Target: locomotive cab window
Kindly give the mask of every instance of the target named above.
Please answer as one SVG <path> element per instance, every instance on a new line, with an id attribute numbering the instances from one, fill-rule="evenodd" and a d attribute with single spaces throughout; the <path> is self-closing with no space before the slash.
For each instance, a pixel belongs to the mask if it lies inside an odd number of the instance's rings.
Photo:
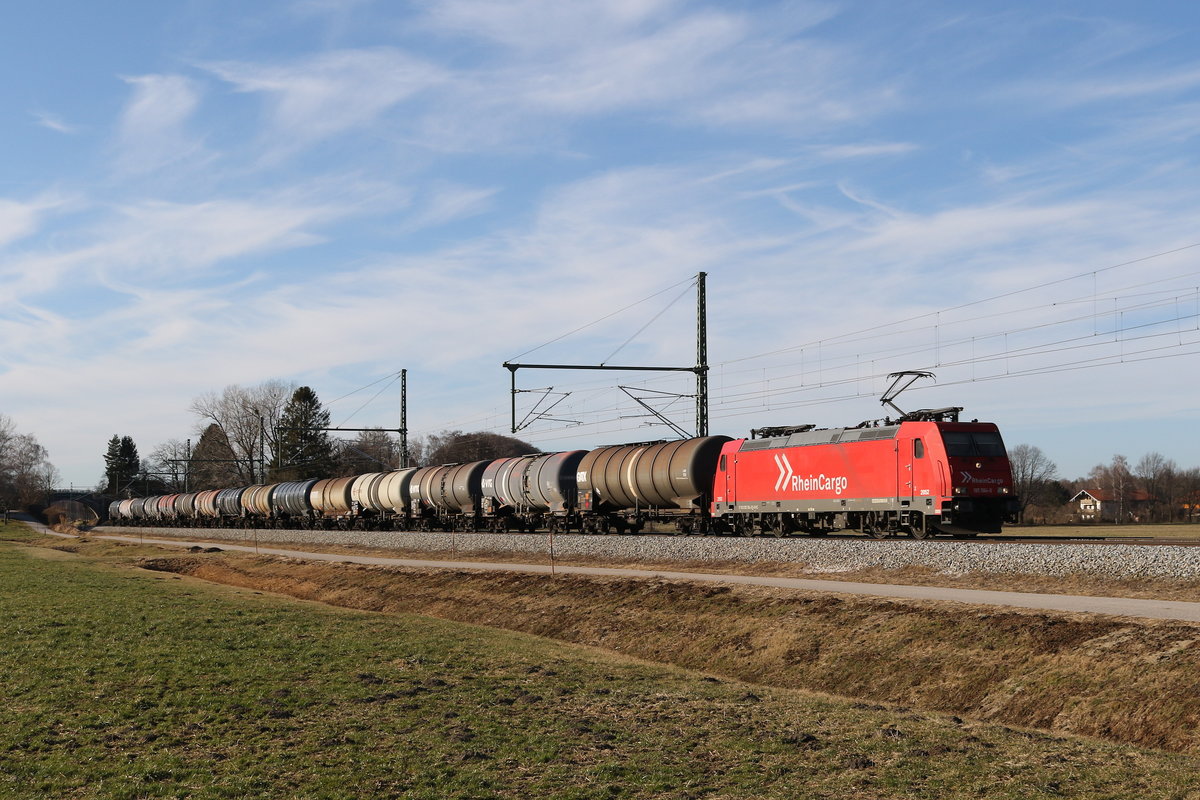
<path id="1" fill-rule="evenodd" d="M 948 432 L 943 435 L 947 453 L 951 457 L 961 457 L 965 458 L 980 457 L 1003 457 L 1005 453 L 1003 442 L 999 434 L 994 432 Z"/>
<path id="2" fill-rule="evenodd" d="M 913 452 L 915 458 L 923 458 L 925 450 L 923 442 L 920 438 L 914 439 Z"/>
<path id="3" fill-rule="evenodd" d="M 972 434 L 978 455 L 988 457 L 1005 457 L 1005 452 L 1003 442 L 999 434 L 994 432 L 982 432 Z"/>

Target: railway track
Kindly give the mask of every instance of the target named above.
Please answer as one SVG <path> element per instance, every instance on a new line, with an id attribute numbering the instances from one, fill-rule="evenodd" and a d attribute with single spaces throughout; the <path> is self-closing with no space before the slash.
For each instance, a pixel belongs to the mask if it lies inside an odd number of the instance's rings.
<path id="1" fill-rule="evenodd" d="M 602 535 L 586 534 L 345 531 L 122 527 L 96 528 L 96 534 L 122 534 L 147 540 L 185 538 L 204 544 L 226 542 L 267 546 L 332 547 L 394 552 L 454 554 L 454 558 L 492 554 L 513 558 L 542 557 L 637 564 L 709 564 L 711 570 L 724 571 L 726 565 L 784 565 L 818 573 L 916 567 L 947 575 L 990 574 L 1061 576 L 1085 575 L 1092 579 L 1149 579 L 1200 583 L 1200 550 L 1195 539 L 1071 537 L 995 536 L 953 540 L 939 538 L 920 540 L 899 537 L 877 540 L 862 536 L 796 537 L 747 537 L 663 535 Z"/>

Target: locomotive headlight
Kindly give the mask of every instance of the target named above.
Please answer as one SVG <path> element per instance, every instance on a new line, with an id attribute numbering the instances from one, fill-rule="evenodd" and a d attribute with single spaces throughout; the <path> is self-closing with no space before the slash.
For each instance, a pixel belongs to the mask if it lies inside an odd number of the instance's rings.
<path id="1" fill-rule="evenodd" d="M 953 492 L 956 495 L 962 495 L 966 493 L 966 489 L 963 487 L 954 487 Z"/>
<path id="2" fill-rule="evenodd" d="M 1001 494 L 1009 494 L 1010 491 L 1008 487 L 1001 487 L 999 491 L 1000 491 Z"/>

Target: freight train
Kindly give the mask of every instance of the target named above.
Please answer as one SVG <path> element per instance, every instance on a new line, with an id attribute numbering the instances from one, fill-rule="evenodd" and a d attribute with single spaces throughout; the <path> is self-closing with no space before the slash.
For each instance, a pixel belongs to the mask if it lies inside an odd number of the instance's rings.
<path id="1" fill-rule="evenodd" d="M 243 527 L 473 531 L 576 531 L 586 533 L 636 533 L 645 530 L 743 535 L 821 535 L 852 530 L 877 538 L 901 535 L 921 539 L 934 535 L 968 536 L 1000 532 L 1002 524 L 1013 519 L 1017 508 L 1009 460 L 996 424 L 958 421 L 960 407 L 919 411 L 848 428 L 819 429 L 812 426 L 758 429 L 747 438 L 717 436 L 620 445 L 341 477 L 158 496 L 115 501 L 109 508 L 110 521 L 119 524 L 191 527 Z"/>

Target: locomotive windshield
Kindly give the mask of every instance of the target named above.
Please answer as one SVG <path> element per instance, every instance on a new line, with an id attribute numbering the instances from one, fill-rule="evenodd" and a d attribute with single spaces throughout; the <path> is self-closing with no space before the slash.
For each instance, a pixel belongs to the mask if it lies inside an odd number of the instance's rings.
<path id="1" fill-rule="evenodd" d="M 943 437 L 948 456 L 969 458 L 976 457 L 1002 457 L 1006 455 L 1002 439 L 997 432 L 958 432 L 945 431 Z"/>

